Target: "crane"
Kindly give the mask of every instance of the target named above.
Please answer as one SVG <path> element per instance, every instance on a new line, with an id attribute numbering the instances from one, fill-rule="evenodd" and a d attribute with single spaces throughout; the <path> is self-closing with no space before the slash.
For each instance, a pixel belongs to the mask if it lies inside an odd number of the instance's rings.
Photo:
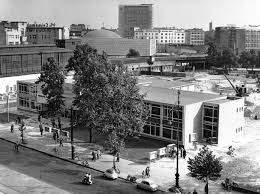
<path id="1" fill-rule="evenodd" d="M 247 92 L 246 94 L 246 89 L 242 84 L 242 87 L 235 87 L 223 71 L 223 74 L 230 84 L 234 90 L 235 90 L 236 94 L 237 97 L 241 97 L 248 96 Z"/>

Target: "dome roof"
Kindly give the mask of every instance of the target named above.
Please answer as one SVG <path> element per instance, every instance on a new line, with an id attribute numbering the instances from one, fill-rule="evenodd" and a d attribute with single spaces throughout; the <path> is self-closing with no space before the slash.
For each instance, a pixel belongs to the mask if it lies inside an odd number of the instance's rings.
<path id="1" fill-rule="evenodd" d="M 100 30 L 96 30 L 88 32 L 84 37 L 85 38 L 97 39 L 102 38 L 122 38 L 116 33 L 108 30 L 104 30 L 102 29 Z"/>

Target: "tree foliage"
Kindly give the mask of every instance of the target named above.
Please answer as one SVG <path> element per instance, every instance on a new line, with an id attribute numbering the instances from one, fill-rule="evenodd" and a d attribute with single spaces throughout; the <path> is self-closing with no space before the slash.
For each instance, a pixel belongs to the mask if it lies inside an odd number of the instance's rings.
<path id="1" fill-rule="evenodd" d="M 130 58 L 131 57 L 140 57 L 140 53 L 134 49 L 129 49 L 129 52 L 126 57 Z"/>
<path id="2" fill-rule="evenodd" d="M 212 153 L 206 145 L 200 149 L 200 151 L 197 156 L 194 157 L 194 159 L 189 158 L 188 163 L 188 168 L 192 177 L 195 177 L 200 180 L 201 179 L 206 178 L 212 180 L 214 180 L 222 175 L 220 173 L 222 169 L 222 166 L 220 162 Z"/>
<path id="3" fill-rule="evenodd" d="M 61 70 L 61 68 L 58 63 L 55 62 L 53 58 L 48 58 L 46 64 L 43 65 L 43 68 L 39 78 L 38 79 L 35 83 L 37 84 L 42 83 L 41 88 L 43 95 L 45 95 L 47 99 L 47 110 L 45 110 L 42 114 L 53 117 L 60 113 L 62 109 L 64 106 L 64 99 L 63 95 L 64 91 L 63 87 L 65 79 L 65 76 Z"/>
<path id="4" fill-rule="evenodd" d="M 229 49 L 224 49 L 221 54 L 218 55 L 218 63 L 220 67 L 226 68 L 230 68 L 235 66 L 236 62 L 236 58 L 233 52 Z"/>
<path id="5" fill-rule="evenodd" d="M 214 42 L 209 42 L 207 51 L 207 55 L 208 55 L 206 60 L 209 67 L 216 67 L 217 65 L 217 61 L 218 53 L 217 48 Z"/>
<path id="6" fill-rule="evenodd" d="M 74 55 L 69 59 L 69 63 L 66 67 L 68 71 L 74 71 L 74 84 L 73 91 L 75 95 L 74 104 L 78 109 L 79 113 L 79 123 L 87 127 L 90 131 L 90 142 L 92 142 L 92 129 L 101 132 L 109 134 L 114 133 L 123 140 L 128 136 L 141 131 L 144 124 L 145 108 L 143 100 L 144 96 L 139 94 L 139 89 L 137 86 L 137 82 L 136 78 L 130 76 L 125 67 L 121 64 L 111 64 L 107 59 L 107 57 L 104 52 L 102 55 L 97 53 L 97 51 L 88 45 L 79 45 L 74 51 Z"/>
<path id="7" fill-rule="evenodd" d="M 106 141 L 106 146 L 109 147 L 112 154 L 115 155 L 116 153 L 120 153 L 125 147 L 125 143 L 123 139 L 119 137 L 117 133 L 115 132 L 117 131 L 112 131 L 108 136 L 108 137 Z"/>

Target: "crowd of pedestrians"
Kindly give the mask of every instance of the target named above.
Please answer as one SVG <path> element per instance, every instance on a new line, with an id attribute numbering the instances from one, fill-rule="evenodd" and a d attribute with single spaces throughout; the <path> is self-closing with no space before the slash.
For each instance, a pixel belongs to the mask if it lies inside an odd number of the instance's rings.
<path id="1" fill-rule="evenodd" d="M 92 151 L 92 160 L 95 161 L 101 157 L 101 151 L 98 149 L 94 151 Z"/>

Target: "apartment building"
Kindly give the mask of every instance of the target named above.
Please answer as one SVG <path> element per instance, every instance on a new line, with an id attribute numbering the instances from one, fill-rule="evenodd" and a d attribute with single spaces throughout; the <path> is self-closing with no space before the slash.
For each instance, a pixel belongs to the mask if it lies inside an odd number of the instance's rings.
<path id="1" fill-rule="evenodd" d="M 190 45 L 204 45 L 205 43 L 205 33 L 202 29 L 194 28 L 192 29 L 190 29 L 186 30 L 186 43 Z"/>
<path id="2" fill-rule="evenodd" d="M 168 43 L 177 44 L 183 44 L 187 43 L 185 41 L 186 37 L 185 30 L 181 29 L 169 28 L 163 28 L 145 29 L 135 28 L 134 33 L 134 39 L 152 39 L 156 40 L 156 43 L 159 44 L 170 44 Z"/>
<path id="3" fill-rule="evenodd" d="M 28 24 L 26 30 L 27 40 L 29 44 L 55 44 L 56 40 L 59 39 L 68 39 L 69 37 L 69 28 L 63 27 L 58 27 L 54 25 L 56 24 Z"/>
<path id="4" fill-rule="evenodd" d="M 118 25 L 119 31 L 119 35 L 123 38 L 133 38 L 134 36 L 134 28 L 138 27 L 144 29 L 152 29 L 153 27 L 153 5 L 151 4 L 141 4 L 139 5 L 119 5 Z"/>

